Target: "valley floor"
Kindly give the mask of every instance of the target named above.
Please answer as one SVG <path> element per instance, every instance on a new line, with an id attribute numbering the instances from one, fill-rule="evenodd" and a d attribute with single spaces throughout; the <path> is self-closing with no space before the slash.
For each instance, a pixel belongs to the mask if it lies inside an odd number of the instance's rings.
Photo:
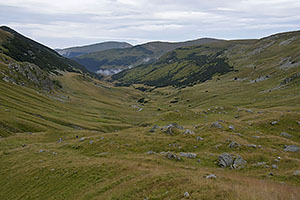
<path id="1" fill-rule="evenodd" d="M 242 82 L 234 81 L 230 74 L 223 76 L 222 84 L 215 78 L 205 83 L 186 88 L 160 88 L 143 92 L 133 87 L 117 87 L 73 73 L 68 73 L 58 78 L 63 86 L 62 91 L 51 94 L 38 93 L 34 90 L 0 81 L 0 182 L 0 199 L 156 199 L 300 199 L 300 152 L 285 151 L 285 145 L 293 145 L 300 146 L 300 92 L 297 86 L 266 92 L 273 84 Z M 218 167 L 219 156 L 224 153 L 228 153 L 236 157 L 240 156 L 247 162 L 235 169 Z M 184 127 L 167 128 L 170 123 L 176 123 Z M 217 178 L 207 178 L 213 174 Z M 191 157 L 184 157 L 188 152 Z"/>

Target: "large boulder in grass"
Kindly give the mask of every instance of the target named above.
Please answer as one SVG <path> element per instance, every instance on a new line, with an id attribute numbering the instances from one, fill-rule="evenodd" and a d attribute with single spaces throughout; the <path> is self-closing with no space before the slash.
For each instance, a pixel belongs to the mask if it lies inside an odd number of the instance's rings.
<path id="1" fill-rule="evenodd" d="M 233 156 L 227 153 L 224 153 L 219 156 L 219 158 L 218 165 L 223 168 L 231 167 L 232 169 L 236 169 L 242 166 L 247 163 L 241 156 Z"/>
<path id="2" fill-rule="evenodd" d="M 296 145 L 285 145 L 284 151 L 289 152 L 299 152 L 300 151 L 300 147 L 299 147 Z"/>
<path id="3" fill-rule="evenodd" d="M 224 153 L 220 155 L 219 158 L 218 165 L 223 168 L 225 168 L 231 166 L 233 163 L 233 158 L 230 154 L 226 153 Z"/>

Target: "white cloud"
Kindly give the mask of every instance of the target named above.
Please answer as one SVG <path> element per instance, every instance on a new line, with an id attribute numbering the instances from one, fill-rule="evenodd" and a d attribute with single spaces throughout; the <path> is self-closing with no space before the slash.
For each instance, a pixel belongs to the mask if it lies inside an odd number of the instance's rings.
<path id="1" fill-rule="evenodd" d="M 272 33 L 276 32 L 300 29 L 300 4 L 299 0 L 214 0 L 207 1 L 193 0 L 85 0 L 0 0 L 0 21 L 4 24 L 16 29 L 22 33 L 47 45 L 54 47 L 60 47 L 99 42 L 109 40 L 120 40 L 135 43 L 145 42 L 151 40 L 160 40 L 179 41 L 203 37 L 236 38 L 245 38 L 262 37 Z"/>

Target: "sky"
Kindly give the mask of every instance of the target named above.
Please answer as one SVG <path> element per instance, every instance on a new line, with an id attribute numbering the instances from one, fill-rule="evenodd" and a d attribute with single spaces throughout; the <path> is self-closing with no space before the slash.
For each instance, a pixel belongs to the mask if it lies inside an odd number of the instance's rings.
<path id="1" fill-rule="evenodd" d="M 124 41 L 135 45 L 151 41 L 182 41 L 207 37 L 223 39 L 240 39 L 261 38 L 275 33 L 296 30 L 300 30 L 300 0 L 50 0 L 0 0 L 0 25 L 6 25 L 27 36 L 52 48 L 62 48 L 102 42 L 107 41 Z"/>

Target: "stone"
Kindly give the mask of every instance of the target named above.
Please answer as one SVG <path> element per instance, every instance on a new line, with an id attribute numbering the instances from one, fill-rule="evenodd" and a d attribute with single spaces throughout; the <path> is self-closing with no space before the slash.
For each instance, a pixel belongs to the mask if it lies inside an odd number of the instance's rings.
<path id="1" fill-rule="evenodd" d="M 171 127 L 172 128 L 176 128 L 182 130 L 184 129 L 183 126 L 181 126 L 176 123 L 172 123 L 168 125 L 163 128 L 167 128 L 167 129 Z"/>
<path id="2" fill-rule="evenodd" d="M 218 123 L 220 122 L 215 122 L 210 126 L 213 128 L 217 128 L 221 129 L 224 127 L 220 124 Z"/>
<path id="3" fill-rule="evenodd" d="M 196 162 L 201 163 L 201 160 L 199 159 L 196 160 L 198 161 Z"/>
<path id="4" fill-rule="evenodd" d="M 251 109 L 247 109 L 246 112 L 250 113 L 254 113 L 253 112 Z"/>
<path id="5" fill-rule="evenodd" d="M 260 136 L 251 136 L 256 139 L 260 139 Z"/>
<path id="6" fill-rule="evenodd" d="M 187 129 L 186 129 L 183 134 L 187 135 L 191 135 L 195 134 L 195 132 L 191 130 Z"/>
<path id="7" fill-rule="evenodd" d="M 233 125 L 229 125 L 229 129 L 232 131 L 235 131 L 235 129 Z"/>
<path id="8" fill-rule="evenodd" d="M 292 135 L 289 134 L 285 132 L 281 132 L 280 135 L 280 136 L 288 138 L 292 138 Z"/>
<path id="9" fill-rule="evenodd" d="M 190 195 L 187 191 L 186 193 L 185 191 L 184 196 L 186 198 L 190 197 Z"/>
<path id="10" fill-rule="evenodd" d="M 57 153 L 56 152 L 52 152 L 53 155 L 57 155 Z"/>
<path id="11" fill-rule="evenodd" d="M 180 156 L 193 159 L 196 158 L 197 154 L 193 153 L 190 153 L 180 152 Z"/>
<path id="12" fill-rule="evenodd" d="M 45 150 L 40 150 L 39 153 L 43 153 L 44 151 Z"/>
<path id="13" fill-rule="evenodd" d="M 219 158 L 218 165 L 223 168 L 225 168 L 231 166 L 233 163 L 233 158 L 230 154 L 226 153 L 224 153 L 220 155 Z"/>
<path id="14" fill-rule="evenodd" d="M 274 126 L 274 125 L 278 124 L 278 121 L 272 121 L 270 124 Z"/>
<path id="15" fill-rule="evenodd" d="M 300 125 L 300 121 L 297 121 L 297 124 Z"/>
<path id="16" fill-rule="evenodd" d="M 26 144 L 22 144 L 22 147 L 26 147 L 27 145 Z"/>
<path id="17" fill-rule="evenodd" d="M 174 135 L 174 133 L 172 129 L 174 128 L 172 127 L 168 127 L 166 131 L 165 132 L 170 135 Z"/>
<path id="18" fill-rule="evenodd" d="M 177 156 L 176 154 L 169 152 L 166 153 L 166 158 L 171 160 L 180 161 L 181 160 L 180 156 Z"/>
<path id="19" fill-rule="evenodd" d="M 300 170 L 296 170 L 293 174 L 297 176 L 300 176 Z"/>
<path id="20" fill-rule="evenodd" d="M 240 146 L 240 144 L 236 143 L 238 142 L 233 141 L 229 144 L 229 148 L 236 148 Z"/>
<path id="21" fill-rule="evenodd" d="M 272 166 L 273 169 L 278 169 L 278 166 L 274 164 Z"/>
<path id="22" fill-rule="evenodd" d="M 242 166 L 248 162 L 244 160 L 241 156 L 237 156 L 237 157 L 234 161 L 232 167 L 233 169 L 237 169 L 238 168 L 241 166 Z"/>
<path id="23" fill-rule="evenodd" d="M 82 138 L 81 137 L 79 141 L 83 141 L 87 138 L 83 137 Z"/>
<path id="24" fill-rule="evenodd" d="M 203 141 L 204 139 L 202 137 L 198 136 L 196 138 L 197 141 Z"/>
<path id="25" fill-rule="evenodd" d="M 56 142 L 59 143 L 63 142 L 63 139 L 62 138 L 58 138 L 60 139 Z"/>
<path id="26" fill-rule="evenodd" d="M 257 145 L 253 144 L 249 144 L 247 145 L 248 147 L 257 148 Z"/>
<path id="27" fill-rule="evenodd" d="M 211 175 L 207 175 L 206 178 L 209 179 L 216 179 L 218 177 L 214 174 L 209 174 Z"/>
<path id="28" fill-rule="evenodd" d="M 300 151 L 300 147 L 299 147 L 295 145 L 285 145 L 284 151 L 289 152 L 296 152 Z"/>
<path id="29" fill-rule="evenodd" d="M 255 164 L 255 166 L 259 166 L 266 165 L 266 162 L 259 162 Z"/>
<path id="30" fill-rule="evenodd" d="M 155 125 L 150 129 L 149 133 L 150 132 L 152 132 L 152 133 L 156 131 L 154 130 L 161 128 L 159 126 Z"/>
<path id="31" fill-rule="evenodd" d="M 89 144 L 93 144 L 94 143 L 91 139 L 91 141 L 89 141 Z"/>
<path id="32" fill-rule="evenodd" d="M 150 155 L 157 153 L 151 150 L 146 153 Z"/>

